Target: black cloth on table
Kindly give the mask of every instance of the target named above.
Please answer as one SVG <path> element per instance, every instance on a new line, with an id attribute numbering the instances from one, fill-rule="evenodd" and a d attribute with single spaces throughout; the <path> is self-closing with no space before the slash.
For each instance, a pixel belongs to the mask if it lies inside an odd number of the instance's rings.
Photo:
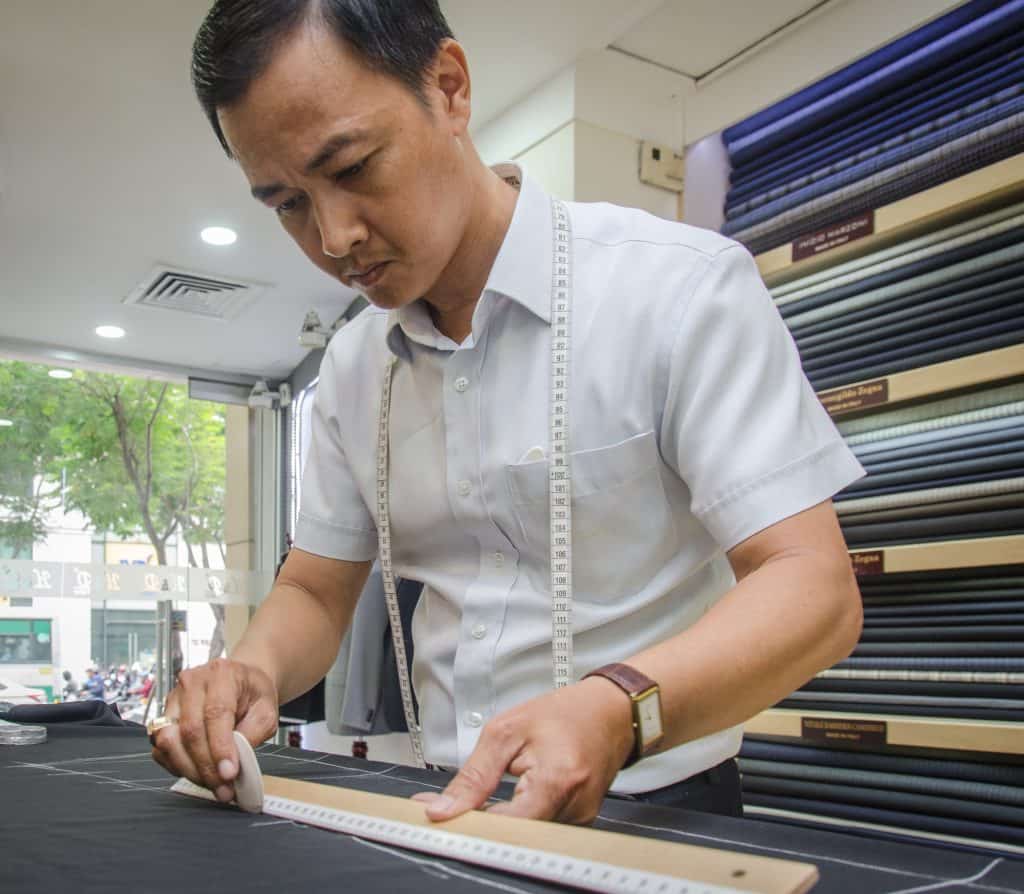
<path id="1" fill-rule="evenodd" d="M 151 761 L 144 731 L 136 727 L 71 723 L 49 725 L 46 744 L 0 748 L 0 822 L 4 831 L 3 857 L 0 861 L 0 891 L 108 892 L 114 884 L 149 893 L 190 891 L 377 890 L 389 892 L 494 892 L 496 884 L 523 893 L 559 890 L 556 886 L 396 850 L 385 850 L 330 832 L 266 818 L 171 793 L 167 776 Z M 889 833 L 847 833 L 746 819 L 737 819 L 608 799 L 596 824 L 606 830 L 815 863 L 821 875 L 814 894 L 861 894 L 940 884 L 947 894 L 980 893 L 983 889 L 966 880 L 978 875 L 981 885 L 1024 893 L 1024 860 L 997 851 L 900 840 Z M 265 745 L 258 750 L 264 773 L 401 796 L 444 786 L 449 774 Z"/>

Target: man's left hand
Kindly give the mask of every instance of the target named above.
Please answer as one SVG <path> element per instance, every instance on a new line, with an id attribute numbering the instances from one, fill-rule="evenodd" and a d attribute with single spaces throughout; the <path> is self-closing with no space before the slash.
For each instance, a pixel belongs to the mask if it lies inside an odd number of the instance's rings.
<path id="1" fill-rule="evenodd" d="M 490 806 L 490 812 L 522 817 L 588 825 L 597 817 L 603 798 L 630 753 L 634 742 L 630 701 L 627 695 L 611 682 L 598 676 L 536 698 L 494 717 L 483 729 L 477 745 L 465 764 L 441 794 L 425 793 L 413 797 L 427 804 L 427 817 L 440 822 L 484 806 L 506 773 L 519 777 L 511 800 Z"/>

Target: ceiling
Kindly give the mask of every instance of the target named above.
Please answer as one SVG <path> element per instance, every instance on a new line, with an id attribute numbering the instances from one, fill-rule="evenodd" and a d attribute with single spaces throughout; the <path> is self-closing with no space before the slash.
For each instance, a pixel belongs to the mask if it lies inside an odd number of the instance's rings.
<path id="1" fill-rule="evenodd" d="M 0 220 L 0 355 L 31 351 L 44 358 L 63 348 L 68 358 L 102 355 L 141 368 L 156 366 L 282 378 L 306 356 L 296 339 L 305 313 L 314 308 L 328 324 L 349 305 L 355 295 L 311 266 L 280 230 L 272 214 L 251 200 L 241 171 L 223 156 L 192 94 L 188 79 L 189 47 L 210 0 L 47 0 L 5 0 L 0 6 Z M 514 4 L 492 0 L 441 0 L 455 32 L 467 48 L 474 79 L 474 120 L 477 128 L 574 61 L 581 52 L 609 45 L 685 73 L 700 75 L 817 4 L 806 0 L 633 0 L 519 0 Z M 124 305 L 124 298 L 158 265 L 263 283 L 263 292 L 235 319 L 226 323 L 167 310 Z M 228 225 L 240 234 L 236 245 L 215 249 L 198 239 L 201 228 L 211 225 Z M 127 338 L 110 342 L 93 334 L 100 324 L 118 324 L 128 331 Z"/>

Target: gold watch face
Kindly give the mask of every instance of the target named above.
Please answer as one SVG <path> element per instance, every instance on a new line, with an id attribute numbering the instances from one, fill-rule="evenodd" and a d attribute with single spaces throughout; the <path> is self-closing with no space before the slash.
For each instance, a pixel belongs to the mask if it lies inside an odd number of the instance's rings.
<path id="1" fill-rule="evenodd" d="M 656 688 L 636 699 L 637 718 L 642 744 L 644 749 L 663 735 L 660 700 L 660 693 Z"/>

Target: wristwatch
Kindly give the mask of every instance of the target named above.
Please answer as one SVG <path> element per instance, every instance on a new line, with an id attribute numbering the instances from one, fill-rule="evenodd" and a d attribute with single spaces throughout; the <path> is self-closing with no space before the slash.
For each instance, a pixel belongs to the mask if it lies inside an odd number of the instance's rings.
<path id="1" fill-rule="evenodd" d="M 630 766 L 653 751 L 663 738 L 663 728 L 659 686 L 652 680 L 634 668 L 622 663 L 611 663 L 588 673 L 583 677 L 601 676 L 615 683 L 630 697 L 634 735 L 634 747 L 623 768 Z"/>

